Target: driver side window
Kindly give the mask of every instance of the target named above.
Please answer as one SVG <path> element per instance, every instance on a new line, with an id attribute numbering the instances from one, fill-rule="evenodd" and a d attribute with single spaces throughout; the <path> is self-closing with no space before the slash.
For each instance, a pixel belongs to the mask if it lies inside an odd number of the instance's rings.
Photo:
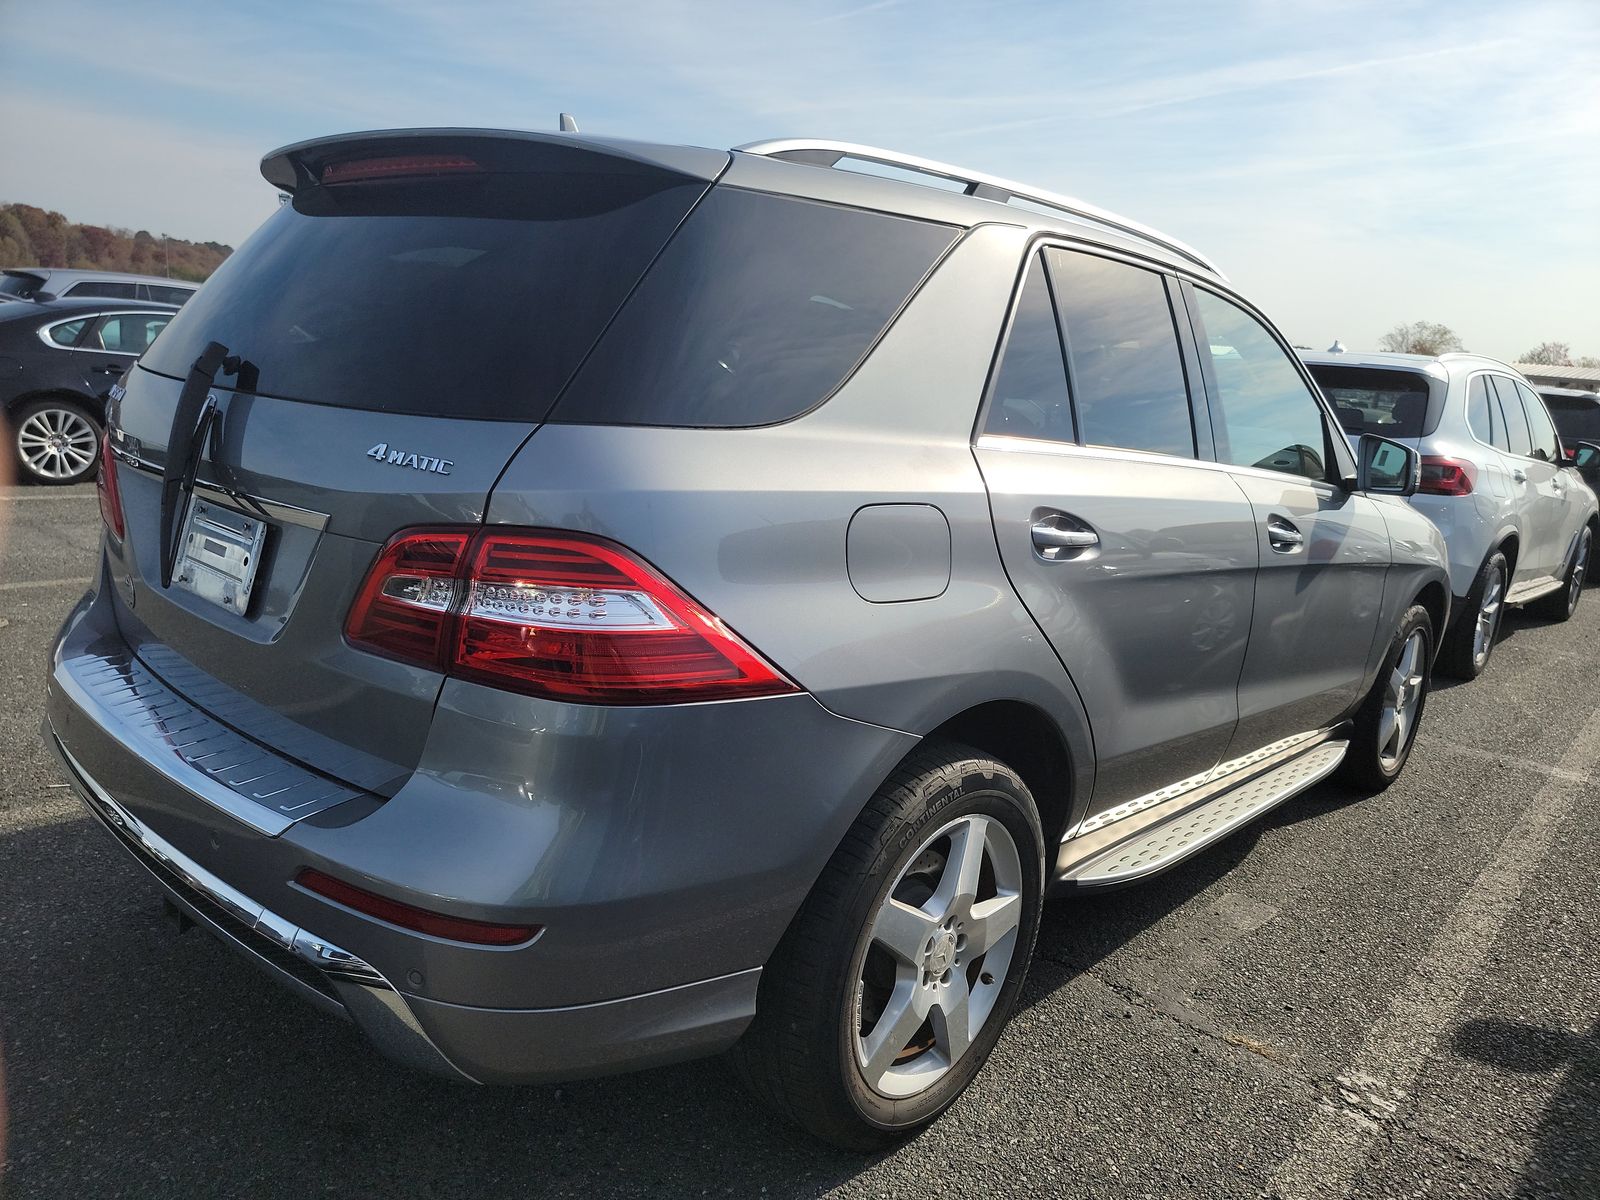
<path id="1" fill-rule="evenodd" d="M 1327 433 L 1322 410 L 1289 356 L 1274 337 L 1253 315 L 1215 294 L 1198 287 L 1193 289 L 1216 383 L 1211 410 L 1218 460 L 1235 465 L 1276 471 L 1326 482 Z"/>

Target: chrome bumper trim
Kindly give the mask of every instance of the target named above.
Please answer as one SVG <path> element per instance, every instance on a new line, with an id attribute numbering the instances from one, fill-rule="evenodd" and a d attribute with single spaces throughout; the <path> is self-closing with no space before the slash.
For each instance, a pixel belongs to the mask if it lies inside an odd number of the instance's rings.
<path id="1" fill-rule="evenodd" d="M 170 876 L 259 936 L 326 977 L 340 1005 L 371 1041 L 392 1058 L 431 1072 L 477 1082 L 448 1059 L 431 1041 L 402 997 L 383 974 L 362 959 L 267 909 L 201 866 L 139 821 L 89 774 L 51 728 L 49 740 L 69 772 L 79 794 L 91 811 L 118 834 L 164 885 L 215 933 L 269 966 L 274 966 L 231 932 L 209 919 L 162 876 Z"/>

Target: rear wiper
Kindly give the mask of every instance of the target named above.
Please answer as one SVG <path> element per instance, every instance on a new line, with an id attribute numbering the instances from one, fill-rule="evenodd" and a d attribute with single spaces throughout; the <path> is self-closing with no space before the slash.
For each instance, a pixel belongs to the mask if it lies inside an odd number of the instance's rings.
<path id="1" fill-rule="evenodd" d="M 237 358 L 230 359 L 227 347 L 211 341 L 192 366 L 178 399 L 169 433 L 162 482 L 160 528 L 160 567 L 162 588 L 170 587 L 183 532 L 180 510 L 185 513 L 206 437 L 217 412 L 217 400 L 209 393 L 219 369 L 237 373 L 241 364 Z"/>

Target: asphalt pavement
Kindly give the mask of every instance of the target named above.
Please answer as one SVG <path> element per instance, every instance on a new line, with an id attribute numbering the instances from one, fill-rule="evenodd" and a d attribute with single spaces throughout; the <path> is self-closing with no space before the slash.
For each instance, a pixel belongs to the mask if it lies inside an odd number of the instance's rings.
<path id="1" fill-rule="evenodd" d="M 1137 889 L 1049 906 L 1024 1004 L 969 1093 L 928 1132 L 886 1156 L 860 1157 L 818 1146 L 753 1105 L 720 1059 L 557 1087 L 481 1090 L 413 1075 L 380 1059 L 350 1027 L 305 1007 L 202 933 L 175 934 L 147 877 L 79 807 L 38 741 L 43 668 L 49 640 L 93 570 L 99 520 L 92 487 L 0 489 L 11 541 L 0 557 L 0 1023 L 12 1103 L 11 1162 L 0 1179 L 6 1197 L 302 1197 L 719 1196 L 1600 1197 L 1600 906 L 1594 901 L 1600 857 L 1600 591 L 1564 626 L 1515 616 L 1484 679 L 1434 691 L 1407 774 L 1385 793 L 1366 798 L 1319 786 L 1208 853 Z"/>

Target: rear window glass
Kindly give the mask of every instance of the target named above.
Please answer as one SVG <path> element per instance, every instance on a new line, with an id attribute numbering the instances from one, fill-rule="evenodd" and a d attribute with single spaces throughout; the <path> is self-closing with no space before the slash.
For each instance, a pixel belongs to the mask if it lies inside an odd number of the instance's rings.
<path id="1" fill-rule="evenodd" d="M 633 169 L 608 156 L 584 154 L 592 168 L 557 172 L 494 172 L 462 178 L 374 182 L 305 189 L 277 211 L 182 308 L 142 362 L 147 368 L 181 379 L 210 340 L 220 342 L 255 368 L 254 390 L 263 394 L 375 411 L 537 421 L 707 184 L 663 171 Z"/>
<path id="2" fill-rule="evenodd" d="M 1545 395 L 1546 405 L 1562 438 L 1568 441 L 1600 439 L 1600 400 L 1585 400 L 1573 397 L 1557 397 Z"/>
<path id="3" fill-rule="evenodd" d="M 40 285 L 41 281 L 39 277 L 20 274 L 0 274 L 0 294 L 25 297 L 31 296 Z"/>
<path id="4" fill-rule="evenodd" d="M 1504 377 L 1490 375 L 1491 386 L 1497 394 L 1507 433 L 1507 444 L 1511 453 L 1531 457 L 1533 448 L 1530 429 L 1513 381 Z"/>
<path id="5" fill-rule="evenodd" d="M 1428 378 L 1412 372 L 1361 367 L 1308 364 L 1309 369 L 1332 404 L 1342 427 L 1349 434 L 1373 433 L 1390 438 L 1418 438 L 1423 435 L 1430 391 Z"/>
<path id="6" fill-rule="evenodd" d="M 765 425 L 795 417 L 822 402 L 864 355 L 957 233 L 949 226 L 739 189 L 714 188 L 673 239 L 556 407 L 550 420 L 572 423 L 737 427 Z"/>

